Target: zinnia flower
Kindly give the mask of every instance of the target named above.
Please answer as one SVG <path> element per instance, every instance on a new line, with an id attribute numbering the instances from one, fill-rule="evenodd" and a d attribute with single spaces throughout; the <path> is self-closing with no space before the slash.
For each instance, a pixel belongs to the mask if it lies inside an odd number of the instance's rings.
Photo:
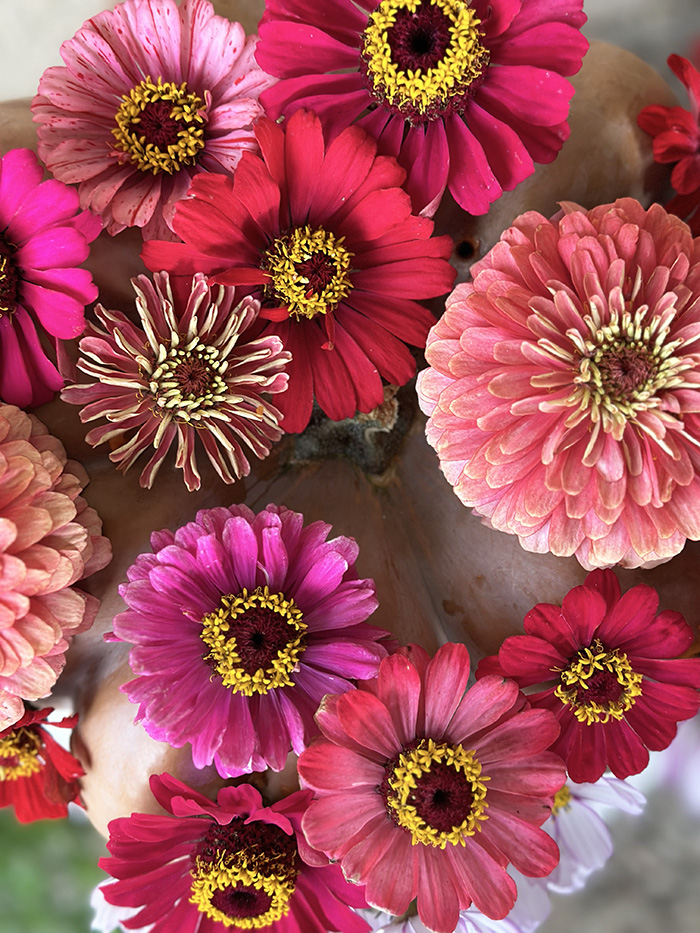
<path id="1" fill-rule="evenodd" d="M 33 709 L 27 706 L 24 714 L 16 724 L 0 732 L 0 807 L 13 806 L 18 820 L 23 823 L 45 818 L 59 818 L 67 816 L 69 803 L 78 800 L 80 789 L 78 780 L 84 773 L 80 763 L 54 739 L 44 726 L 54 708 Z M 77 720 L 77 715 L 50 723 L 51 727 L 72 728 Z"/>
<path id="2" fill-rule="evenodd" d="M 588 575 L 584 584 L 571 589 L 560 606 L 539 603 L 524 618 L 525 635 L 507 637 L 497 654 L 479 663 L 477 678 L 497 673 L 515 680 L 523 688 L 542 687 L 526 697 L 533 707 L 552 710 L 561 726 L 561 734 L 552 747 L 565 761 L 570 778 L 576 782 L 595 783 L 609 767 L 619 779 L 643 771 L 649 760 L 648 749 L 659 750 L 667 747 L 676 734 L 677 722 L 694 716 L 700 704 L 700 659 L 678 659 L 694 640 L 692 631 L 678 611 L 658 612 L 658 593 L 642 583 L 622 595 L 614 572 L 597 570 Z"/>
<path id="3" fill-rule="evenodd" d="M 140 929 L 146 926 L 154 933 L 212 933 L 227 928 L 269 930 L 273 933 L 322 933 L 332 929 L 343 933 L 364 933 L 369 927 L 350 907 L 365 904 L 361 889 L 345 882 L 340 869 L 307 848 L 299 824 L 312 794 L 299 790 L 267 808 L 258 791 L 248 784 L 222 787 L 215 803 L 167 774 L 151 777 L 152 794 L 169 815 L 136 814 L 111 821 L 108 848 L 112 857 L 101 859 L 99 865 L 118 880 L 101 888 L 108 903 L 141 910 L 121 922 L 125 929 Z"/>
<path id="4" fill-rule="evenodd" d="M 433 214 L 447 186 L 459 205 L 472 214 L 483 214 L 504 190 L 511 190 L 534 171 L 533 162 L 551 163 L 569 134 L 567 119 L 573 88 L 565 78 L 577 72 L 589 44 L 579 31 L 586 20 L 580 0 L 550 0 L 546 3 L 517 0 L 416 0 L 336 0 L 330 16 L 326 0 L 268 0 L 259 29 L 261 40 L 255 56 L 265 70 L 283 79 L 261 97 L 268 114 L 274 118 L 303 106 L 315 110 L 336 132 L 354 121 L 379 141 L 380 152 L 395 155 L 408 173 L 406 185 L 417 211 Z"/>
<path id="5" fill-rule="evenodd" d="M 178 206 L 172 228 L 185 243 L 146 243 L 142 255 L 147 266 L 180 275 L 200 271 L 214 276 L 216 282 L 247 287 L 262 303 L 261 317 L 270 319 L 263 335 L 277 334 L 292 354 L 289 389 L 279 401 L 285 431 L 300 432 L 309 422 L 314 394 L 321 408 L 334 421 L 369 411 L 383 402 L 382 378 L 400 386 L 415 373 L 415 360 L 404 343 L 423 346 L 434 317 L 415 301 L 447 293 L 455 278 L 447 258 L 452 250 L 450 237 L 430 238 L 433 223 L 411 215 L 410 199 L 399 187 L 405 174 L 395 161 L 376 156 L 376 145 L 360 128 L 348 128 L 327 147 L 319 120 L 312 114 L 300 111 L 282 127 L 262 118 L 255 127 L 263 158 L 245 153 L 234 178 L 209 175 L 195 178 L 189 197 Z"/>
<path id="6" fill-rule="evenodd" d="M 65 388 L 62 399 L 83 406 L 79 416 L 84 423 L 103 417 L 110 423 L 91 430 L 85 438 L 91 446 L 121 438 L 122 443 L 111 451 L 110 458 L 125 472 L 148 448 L 155 451 L 141 473 L 140 485 L 150 487 L 170 447 L 177 443 L 177 468 L 182 468 L 189 491 L 200 488 L 196 459 L 197 436 L 219 476 L 228 484 L 251 471 L 242 444 L 260 459 L 268 454 L 272 443 L 281 437 L 280 414 L 265 397 L 285 390 L 288 381 L 284 368 L 290 358 L 278 337 L 270 336 L 250 341 L 245 339 L 259 312 L 259 303 L 248 297 L 234 307 L 234 288 L 210 286 L 202 274 L 194 276 L 187 295 L 174 294 L 167 273 L 155 274 L 153 283 L 144 275 L 131 280 L 137 295 L 136 308 L 142 327 L 137 327 L 120 311 L 109 311 L 98 305 L 94 313 L 105 329 L 91 324 L 80 346 L 83 355 L 76 365 L 97 381 Z"/>
<path id="7" fill-rule="evenodd" d="M 137 677 L 122 687 L 132 702 L 140 704 L 137 717 L 152 737 L 178 747 L 191 743 L 194 765 L 200 768 L 213 762 L 223 777 L 271 767 L 282 771 L 290 749 L 300 753 L 315 730 L 313 716 L 323 695 L 350 690 L 355 678 L 372 678 L 387 651 L 381 641 L 388 634 L 364 621 L 377 607 L 372 580 L 358 579 L 354 564 L 359 550 L 353 539 L 341 537 L 327 541 L 331 526 L 319 521 L 303 527 L 303 515 L 272 504 L 256 515 L 243 505 L 199 511 L 195 520 L 173 533 L 167 530 L 152 535 L 153 553 L 138 556 L 120 592 L 129 609 L 114 618 L 114 633 L 120 640 L 134 643 L 129 662 Z"/>
<path id="8" fill-rule="evenodd" d="M 687 90 L 690 101 L 690 111 L 678 106 L 670 107 L 659 105 L 646 106 L 638 115 L 639 126 L 653 138 L 653 152 L 655 161 L 659 163 L 675 163 L 671 173 L 671 184 L 677 193 L 666 205 L 667 210 L 685 220 L 695 236 L 700 235 L 700 73 L 692 63 L 676 54 L 668 57 L 668 65 Z"/>
<path id="9" fill-rule="evenodd" d="M 682 549 L 686 539 L 700 539 L 700 417 L 700 240 L 693 240 L 687 226 L 657 204 L 646 210 L 635 200 L 623 199 L 588 211 L 565 202 L 561 218 L 550 220 L 533 211 L 520 216 L 486 257 L 472 267 L 473 281 L 457 287 L 448 300 L 446 313 L 432 330 L 425 355 L 431 367 L 419 375 L 418 389 L 423 410 L 430 415 L 426 432 L 458 497 L 495 529 L 517 535 L 526 550 L 576 556 L 585 568 L 615 565 L 634 567 L 668 560 Z"/>
<path id="10" fill-rule="evenodd" d="M 424 649 L 411 645 L 381 662 L 377 679 L 344 695 L 326 698 L 316 716 L 322 735 L 298 758 L 300 781 L 316 793 L 302 824 L 309 843 L 339 862 L 347 878 L 364 885 L 368 903 L 399 917 L 417 894 L 418 917 L 430 930 L 451 933 L 470 902 L 491 919 L 504 918 L 515 904 L 516 885 L 505 869 L 509 862 L 528 876 L 544 876 L 555 867 L 559 854 L 551 838 L 537 827 L 549 816 L 553 795 L 564 783 L 562 760 L 547 750 L 558 734 L 555 718 L 545 710 L 522 710 L 524 700 L 515 683 L 500 677 L 485 678 L 465 693 L 469 672 L 469 656 L 463 644 L 446 644 L 430 660 Z"/>
<path id="11" fill-rule="evenodd" d="M 13 149 L 0 158 L 0 400 L 23 407 L 45 404 L 64 383 L 55 363 L 48 358 L 44 341 L 70 339 L 82 334 L 85 325 L 84 308 L 98 296 L 89 271 L 76 267 L 88 257 L 90 244 L 102 229 L 99 219 L 86 212 L 79 212 L 76 192 L 53 179 L 43 181 L 44 171 L 33 152 L 27 149 Z"/>
<path id="12" fill-rule="evenodd" d="M 76 582 L 107 564 L 112 554 L 108 542 L 101 534 L 101 521 L 80 494 L 88 477 L 78 463 L 67 461 L 63 445 L 35 418 L 12 406 L 0 405 L 0 730 L 13 725 L 26 713 L 22 699 L 35 700 L 49 693 L 65 663 L 65 653 L 73 635 L 90 627 L 99 606 L 99 600 L 73 587 Z"/>
<path id="13" fill-rule="evenodd" d="M 209 0 L 184 0 L 179 7 L 175 0 L 129 0 L 88 20 L 72 39 L 60 46 L 64 65 L 45 70 L 31 108 L 38 127 L 39 155 L 57 179 L 79 185 L 81 205 L 101 215 L 111 235 L 131 226 L 142 227 L 144 236 L 167 235 L 176 202 L 185 195 L 193 176 L 199 172 L 232 172 L 245 149 L 256 148 L 251 125 L 262 112 L 257 96 L 273 82 L 254 61 L 255 37 L 246 38 L 242 26 L 216 15 Z"/>

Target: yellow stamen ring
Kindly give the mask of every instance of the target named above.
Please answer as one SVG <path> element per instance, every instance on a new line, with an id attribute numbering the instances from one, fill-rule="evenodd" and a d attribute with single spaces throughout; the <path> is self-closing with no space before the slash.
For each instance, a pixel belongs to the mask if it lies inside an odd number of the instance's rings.
<path id="1" fill-rule="evenodd" d="M 21 727 L 0 739 L 0 781 L 15 780 L 30 777 L 42 770 L 43 764 L 40 758 L 41 742 L 39 735 L 34 730 Z"/>
<path id="2" fill-rule="evenodd" d="M 569 705 L 576 718 L 584 724 L 607 723 L 612 719 L 621 720 L 642 693 L 642 675 L 633 670 L 625 654 L 617 649 L 607 651 L 598 638 L 589 647 L 581 649 L 575 659 L 560 674 L 560 682 L 553 692 L 565 705 Z"/>

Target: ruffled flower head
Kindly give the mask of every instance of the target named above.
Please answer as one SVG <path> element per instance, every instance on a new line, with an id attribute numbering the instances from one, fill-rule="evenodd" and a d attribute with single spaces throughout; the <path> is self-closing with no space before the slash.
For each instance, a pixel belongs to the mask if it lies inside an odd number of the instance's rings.
<path id="1" fill-rule="evenodd" d="M 152 793 L 168 815 L 136 814 L 110 822 L 109 858 L 100 859 L 100 866 L 117 880 L 101 887 L 107 902 L 131 910 L 131 915 L 120 922 L 126 930 L 147 928 L 152 933 L 215 933 L 223 929 L 268 930 L 272 933 L 326 933 L 327 929 L 347 933 L 364 933 L 369 927 L 351 908 L 365 905 L 361 889 L 346 882 L 339 868 L 308 848 L 301 832 L 301 820 L 312 794 L 300 790 L 268 807 L 264 806 L 260 793 L 248 784 L 220 789 L 216 803 L 166 774 L 151 777 Z"/>
<path id="2" fill-rule="evenodd" d="M 213 762 L 223 777 L 267 768 L 283 770 L 289 751 L 301 752 L 315 731 L 313 716 L 323 695 L 351 690 L 355 678 L 371 678 L 388 651 L 382 642 L 387 633 L 364 622 L 376 607 L 373 581 L 358 578 L 354 567 L 358 549 L 353 539 L 343 537 L 327 540 L 331 526 L 319 521 L 304 527 L 302 514 L 272 505 L 255 515 L 245 505 L 199 511 L 197 518 L 174 533 L 165 530 L 151 536 L 153 553 L 139 555 L 120 591 L 129 609 L 114 618 L 115 637 L 134 644 L 129 661 L 137 677 L 121 688 L 139 708 L 137 717 L 152 737 L 178 747 L 191 743 L 194 763 L 199 769 Z"/>
<path id="3" fill-rule="evenodd" d="M 570 777 L 574 782 L 595 783 L 608 767 L 620 779 L 640 772 L 649 764 L 649 750 L 666 749 L 676 734 L 678 722 L 694 716 L 700 705 L 700 658 L 679 659 L 693 641 L 693 631 L 677 611 L 658 612 L 658 593 L 642 583 L 621 595 L 618 580 L 611 570 L 596 570 L 565 596 L 562 606 L 538 604 L 524 617 L 525 634 L 506 638 L 497 655 L 483 660 L 477 668 L 477 678 L 488 678 L 497 673 L 516 681 L 523 688 L 540 687 L 526 696 L 532 707 L 552 710 L 562 729 L 552 748 L 564 759 Z"/>
<path id="4" fill-rule="evenodd" d="M 84 406 L 79 414 L 83 423 L 106 417 L 108 424 L 93 428 L 85 438 L 93 446 L 110 441 L 114 447 L 109 457 L 125 472 L 147 449 L 154 451 L 141 474 L 140 485 L 150 487 L 170 448 L 177 444 L 177 467 L 182 469 L 189 491 L 200 488 L 201 481 L 196 462 L 197 437 L 222 481 L 231 483 L 251 470 L 244 448 L 262 459 L 283 433 L 277 424 L 282 416 L 266 397 L 284 391 L 288 383 L 285 368 L 291 357 L 274 335 L 247 341 L 248 332 L 258 317 L 259 303 L 249 297 L 234 306 L 234 288 L 209 285 L 203 274 L 195 275 L 186 295 L 174 294 L 167 273 L 156 274 L 152 283 L 145 275 L 131 281 L 137 294 L 136 307 L 141 327 L 136 326 L 122 313 L 97 306 L 95 314 L 103 327 L 89 324 L 88 335 L 81 341 L 78 368 L 96 381 L 66 388 L 61 395 L 65 401 Z"/>
<path id="5" fill-rule="evenodd" d="M 380 142 L 380 152 L 395 155 L 408 173 L 406 184 L 416 210 L 431 216 L 447 187 L 459 205 L 472 214 L 483 214 L 504 190 L 511 190 L 534 171 L 534 162 L 551 163 L 569 134 L 567 119 L 573 88 L 566 78 L 577 72 L 589 44 L 579 31 L 586 20 L 580 0 L 549 0 L 545 3 L 516 0 L 413 0 L 335 0 L 331 17 L 326 0 L 268 0 L 260 26 L 261 41 L 255 55 L 264 69 L 282 79 L 261 97 L 268 114 L 275 118 L 304 106 L 315 110 L 331 126 L 332 135 L 354 121 Z"/>
<path id="6" fill-rule="evenodd" d="M 700 239 L 693 239 L 686 225 L 656 204 L 646 211 L 636 200 L 624 199 L 586 211 L 571 203 L 563 203 L 563 216 L 550 220 L 532 211 L 519 217 L 485 258 L 472 267 L 473 281 L 457 287 L 448 300 L 446 313 L 431 332 L 425 354 L 431 368 L 419 374 L 418 389 L 422 408 L 428 416 L 427 436 L 459 498 L 493 528 L 516 535 L 527 550 L 576 557 L 586 569 L 605 566 L 639 567 L 668 560 L 682 549 L 686 539 L 700 540 L 700 341 Z"/>
<path id="7" fill-rule="evenodd" d="M 549 816 L 554 793 L 562 787 L 565 775 L 560 757 L 546 750 L 559 734 L 555 718 L 547 710 L 523 710 L 524 701 L 514 681 L 496 677 L 485 678 L 467 691 L 470 658 L 463 644 L 446 644 L 430 659 L 423 649 L 412 645 L 382 661 L 377 678 L 344 695 L 326 697 L 316 717 L 322 735 L 298 759 L 301 783 L 316 793 L 304 818 L 303 829 L 310 844 L 339 862 L 347 878 L 364 885 L 368 904 L 400 917 L 416 895 L 419 919 L 432 931 L 452 933 L 471 901 L 487 918 L 502 919 L 513 908 L 516 885 L 505 869 L 509 862 L 529 876 L 545 876 L 559 860 L 556 845 L 539 827 Z"/>
<path id="8" fill-rule="evenodd" d="M 87 212 L 80 212 L 77 193 L 54 179 L 44 180 L 44 171 L 33 151 L 15 148 L 0 158 L 0 401 L 25 407 L 47 403 L 64 382 L 55 363 L 47 355 L 45 342 L 73 339 L 83 332 L 85 324 L 84 308 L 98 296 L 89 271 L 77 267 L 88 258 L 90 244 L 102 230 L 100 220 Z"/>
<path id="9" fill-rule="evenodd" d="M 216 15 L 209 0 L 185 0 L 179 5 L 173 0 L 128 0 L 88 20 L 72 39 L 62 44 L 61 53 L 65 66 L 51 67 L 44 72 L 32 108 L 39 135 L 39 155 L 57 179 L 79 185 L 81 205 L 101 215 L 109 232 L 115 234 L 130 226 L 142 227 L 144 236 L 167 236 L 176 201 L 184 196 L 196 172 L 233 172 L 244 150 L 256 147 L 251 125 L 263 111 L 257 99 L 261 91 L 273 82 L 254 61 L 255 37 L 246 38 L 241 25 Z"/>
<path id="10" fill-rule="evenodd" d="M 299 112 L 282 127 L 262 118 L 255 127 L 263 158 L 245 153 L 233 179 L 222 176 L 197 176 L 187 199 L 178 206 L 172 228 L 185 243 L 147 242 L 142 255 L 148 268 L 180 275 L 200 271 L 213 276 L 216 282 L 245 287 L 262 302 L 261 316 L 269 321 L 262 335 L 278 335 L 291 354 L 289 389 L 279 401 L 285 431 L 301 432 L 310 420 L 313 397 L 333 421 L 353 416 L 357 410 L 367 412 L 384 402 L 382 379 L 403 386 L 415 373 L 415 361 L 405 343 L 423 347 L 434 317 L 416 301 L 444 294 L 451 288 L 455 274 L 447 259 L 451 251 L 450 237 L 431 238 L 433 223 L 412 215 L 409 197 L 399 188 L 405 174 L 394 160 L 377 156 L 375 142 L 356 126 L 346 129 L 328 146 L 319 120 L 311 113 Z"/>
<path id="11" fill-rule="evenodd" d="M 73 635 L 92 626 L 100 601 L 74 587 L 76 582 L 107 565 L 112 554 L 107 539 L 101 535 L 101 521 L 80 494 L 88 479 L 83 469 L 76 462 L 68 462 L 62 444 L 35 418 L 12 406 L 0 405 L 0 730 L 13 725 L 25 715 L 24 699 L 35 700 L 49 693 L 65 663 L 65 653 Z"/>

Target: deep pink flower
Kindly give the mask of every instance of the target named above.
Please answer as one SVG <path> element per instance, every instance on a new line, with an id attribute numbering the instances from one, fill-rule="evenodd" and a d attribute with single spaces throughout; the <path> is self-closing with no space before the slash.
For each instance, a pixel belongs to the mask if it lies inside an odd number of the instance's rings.
<path id="1" fill-rule="evenodd" d="M 387 652 L 382 641 L 387 633 L 364 622 L 376 607 L 373 581 L 358 578 L 354 564 L 359 550 L 353 539 L 341 537 L 327 541 L 331 526 L 319 521 L 304 527 L 302 515 L 272 504 L 255 516 L 245 505 L 199 511 L 195 520 L 174 533 L 164 530 L 151 536 L 153 553 L 139 555 L 120 591 L 129 609 L 114 618 L 114 633 L 121 640 L 134 643 L 129 662 L 137 677 L 122 688 L 139 708 L 137 717 L 151 736 L 177 747 L 190 743 L 196 768 L 214 763 L 223 776 L 268 768 L 282 770 L 290 750 L 300 753 L 315 730 L 313 716 L 324 694 L 349 691 L 355 678 L 371 678 Z"/>
<path id="2" fill-rule="evenodd" d="M 668 57 L 668 65 L 687 90 L 690 101 L 690 111 L 678 106 L 670 107 L 658 105 L 647 106 L 638 115 L 639 126 L 653 137 L 653 151 L 655 160 L 660 163 L 675 163 L 671 175 L 671 183 L 677 194 L 665 205 L 668 211 L 686 220 L 695 236 L 700 235 L 700 73 L 692 63 L 676 54 Z"/>
<path id="3" fill-rule="evenodd" d="M 548 817 L 554 795 L 566 778 L 560 757 L 546 750 L 559 734 L 553 714 L 543 710 L 523 710 L 524 700 L 514 681 L 487 677 L 466 692 L 470 657 L 462 644 L 446 644 L 431 661 L 423 649 L 412 645 L 382 661 L 377 679 L 339 697 L 326 697 L 316 717 L 322 734 L 300 757 L 298 766 L 301 782 L 317 794 L 302 822 L 308 842 L 340 863 L 347 878 L 364 885 L 368 904 L 401 916 L 415 896 L 420 920 L 433 931 L 453 933 L 461 911 L 473 902 L 486 916 L 500 920 L 513 908 L 516 885 L 505 869 L 508 863 L 529 876 L 545 876 L 556 866 L 559 851 L 550 837 L 538 828 Z"/>
<path id="4" fill-rule="evenodd" d="M 700 540 L 700 239 L 693 240 L 686 225 L 656 204 L 647 210 L 630 198 L 589 210 L 564 202 L 562 217 L 549 220 L 534 211 L 520 216 L 485 258 L 472 267 L 473 282 L 458 286 L 447 301 L 447 311 L 429 336 L 426 356 L 431 368 L 419 374 L 420 405 L 429 417 L 426 436 L 438 452 L 442 469 L 460 499 L 496 529 L 517 535 L 526 550 L 576 556 L 584 567 L 622 565 L 630 568 L 668 560 L 682 549 L 686 539 Z"/>
<path id="5" fill-rule="evenodd" d="M 383 402 L 382 377 L 401 386 L 415 373 L 415 360 L 405 344 L 423 346 L 434 316 L 416 301 L 444 294 L 451 288 L 455 272 L 447 261 L 451 248 L 450 237 L 431 238 L 433 223 L 412 215 L 409 198 L 399 187 L 405 174 L 394 160 L 376 156 L 376 145 L 360 128 L 348 128 L 328 147 L 316 115 L 299 112 L 282 127 L 262 118 L 255 127 L 263 158 L 245 154 L 233 179 L 221 176 L 200 176 L 195 179 L 189 197 L 177 207 L 173 228 L 184 243 L 146 242 L 142 256 L 149 269 L 166 269 L 177 275 L 201 271 L 215 276 L 215 281 L 246 287 L 262 301 L 261 317 L 270 321 L 263 333 L 278 335 L 292 355 L 289 388 L 277 403 L 284 414 L 283 428 L 290 432 L 302 431 L 310 419 L 313 397 L 333 421 L 371 410 Z"/>
<path id="6" fill-rule="evenodd" d="M 65 653 L 73 635 L 92 626 L 100 601 L 76 588 L 73 584 L 105 566 L 111 557 L 109 542 L 101 535 L 101 520 L 80 494 L 89 479 L 80 465 L 67 459 L 61 441 L 50 435 L 38 419 L 12 406 L 0 405 L 0 730 L 13 725 L 26 713 L 23 699 L 35 700 L 48 694 L 65 664 Z"/>
<path id="7" fill-rule="evenodd" d="M 101 889 L 108 903 L 141 910 L 121 922 L 125 929 L 149 928 L 150 933 L 215 933 L 223 929 L 259 929 L 277 933 L 325 933 L 330 929 L 345 933 L 364 933 L 369 925 L 350 909 L 366 905 L 360 889 L 344 881 L 341 870 L 307 847 L 301 832 L 301 820 L 312 794 L 300 790 L 269 806 L 264 806 L 260 793 L 249 784 L 222 787 L 215 803 L 167 774 L 151 777 L 152 793 L 168 815 L 135 814 L 111 821 L 108 848 L 112 857 L 100 859 L 100 867 L 117 879 Z"/>
<path id="8" fill-rule="evenodd" d="M 284 368 L 291 358 L 275 335 L 250 341 L 248 332 L 258 317 L 259 303 L 249 297 L 234 306 L 234 288 L 210 286 L 202 274 L 194 276 L 184 294 L 174 294 L 167 273 L 160 273 L 151 281 L 144 275 L 131 280 L 137 295 L 136 307 L 141 327 L 136 326 L 125 314 L 97 306 L 95 313 L 103 328 L 89 323 L 88 334 L 81 342 L 78 368 L 96 381 L 64 388 L 62 399 L 83 406 L 80 416 L 83 423 L 105 417 L 109 423 L 92 429 L 85 438 L 92 446 L 119 438 L 123 441 L 109 455 L 124 472 L 147 450 L 154 450 L 139 479 L 142 486 L 150 487 L 171 446 L 177 444 L 177 467 L 182 468 L 189 491 L 199 488 L 201 483 L 196 461 L 197 437 L 221 479 L 228 484 L 251 471 L 244 447 L 258 457 L 266 457 L 273 443 L 283 435 L 278 423 L 281 416 L 266 396 L 284 391 L 288 380 Z"/>
<path id="9" fill-rule="evenodd" d="M 608 767 L 619 779 L 640 772 L 648 765 L 648 750 L 666 749 L 676 734 L 677 722 L 694 716 L 700 704 L 700 659 L 678 659 L 693 641 L 693 633 L 679 612 L 658 610 L 658 593 L 648 585 L 637 585 L 621 596 L 619 583 L 612 570 L 596 570 L 565 596 L 562 606 L 539 604 L 524 617 L 525 635 L 506 638 L 497 655 L 483 660 L 477 670 L 477 679 L 497 673 L 515 680 L 522 687 L 545 686 L 527 697 L 532 706 L 553 711 L 561 726 L 561 734 L 552 747 L 565 760 L 571 780 L 594 784 Z"/>
<path id="10" fill-rule="evenodd" d="M 260 26 L 261 41 L 255 55 L 264 69 L 283 79 L 260 98 L 270 116 L 288 115 L 300 106 L 314 109 L 336 132 L 354 121 L 379 141 L 380 152 L 395 155 L 408 173 L 406 185 L 416 210 L 432 215 L 447 187 L 462 208 L 473 214 L 485 214 L 490 204 L 533 172 L 533 162 L 551 163 L 569 134 L 567 119 L 573 88 L 565 78 L 577 72 L 589 44 L 579 31 L 586 20 L 580 0 L 373 0 L 336 0 L 330 9 L 326 0 L 268 0 Z"/>
<path id="11" fill-rule="evenodd" d="M 257 37 L 246 38 L 241 25 L 216 15 L 209 0 L 185 0 L 179 5 L 173 0 L 129 0 L 88 20 L 72 39 L 60 46 L 64 65 L 45 70 L 32 106 L 39 137 L 39 155 L 57 179 L 79 185 L 81 205 L 101 215 L 110 234 L 131 226 L 142 227 L 144 236 L 167 236 L 176 202 L 184 196 L 196 172 L 233 172 L 244 150 L 256 148 L 251 125 L 263 111 L 258 101 L 259 93 L 274 81 L 257 66 L 253 55 Z"/>
<path id="12" fill-rule="evenodd" d="M 84 307 L 97 297 L 97 289 L 88 270 L 75 268 L 89 256 L 89 244 L 101 230 L 100 220 L 87 212 L 80 212 L 76 192 L 54 179 L 43 181 L 44 171 L 33 152 L 27 149 L 13 149 L 0 158 L 0 400 L 23 407 L 44 404 L 63 384 L 63 379 L 42 342 L 76 338 L 84 331 Z"/>

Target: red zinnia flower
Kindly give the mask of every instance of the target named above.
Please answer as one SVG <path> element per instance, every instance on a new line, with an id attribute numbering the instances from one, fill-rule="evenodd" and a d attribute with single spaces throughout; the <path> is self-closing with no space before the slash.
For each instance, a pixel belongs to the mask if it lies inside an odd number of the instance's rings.
<path id="1" fill-rule="evenodd" d="M 515 680 L 522 687 L 546 685 L 527 699 L 532 706 L 553 710 L 561 726 L 561 734 L 552 747 L 565 761 L 572 781 L 595 783 L 608 766 L 619 779 L 643 771 L 649 760 L 648 750 L 666 749 L 676 734 L 677 722 L 694 716 L 700 704 L 700 659 L 678 659 L 693 641 L 693 633 L 678 611 L 663 611 L 657 615 L 658 593 L 647 585 L 638 585 L 621 596 L 618 580 L 612 570 L 596 570 L 565 596 L 562 607 L 539 603 L 524 619 L 525 635 L 506 638 L 497 655 L 480 662 L 476 678 L 497 673 Z"/>
<path id="2" fill-rule="evenodd" d="M 320 121 L 314 114 L 299 110 L 283 127 L 261 118 L 255 129 L 263 158 L 245 152 L 233 178 L 203 174 L 194 179 L 189 195 L 176 209 L 173 228 L 184 243 L 146 242 L 142 257 L 149 268 L 184 275 L 203 271 L 219 283 L 248 287 L 262 301 L 261 317 L 270 320 L 262 335 L 277 334 L 292 354 L 288 390 L 275 401 L 284 414 L 283 428 L 289 432 L 302 431 L 310 419 L 313 396 L 329 417 L 337 421 L 383 403 L 382 377 L 395 384 L 404 385 L 415 372 L 415 361 L 405 343 L 423 347 L 434 317 L 415 301 L 447 293 L 455 277 L 447 258 L 452 250 L 450 237 L 431 238 L 433 223 L 412 215 L 409 197 L 400 189 L 405 173 L 392 158 L 377 157 L 375 142 L 356 126 L 346 129 L 327 147 Z"/>
<path id="3" fill-rule="evenodd" d="M 62 748 L 42 725 L 53 711 L 51 707 L 36 710 L 28 706 L 22 718 L 10 728 L 0 732 L 0 807 L 14 806 L 18 821 L 29 822 L 44 818 L 58 818 L 67 816 L 69 802 L 77 801 L 80 790 L 78 780 L 84 773 L 80 764 L 69 752 Z M 77 721 L 77 715 L 49 725 L 71 729 Z"/>

